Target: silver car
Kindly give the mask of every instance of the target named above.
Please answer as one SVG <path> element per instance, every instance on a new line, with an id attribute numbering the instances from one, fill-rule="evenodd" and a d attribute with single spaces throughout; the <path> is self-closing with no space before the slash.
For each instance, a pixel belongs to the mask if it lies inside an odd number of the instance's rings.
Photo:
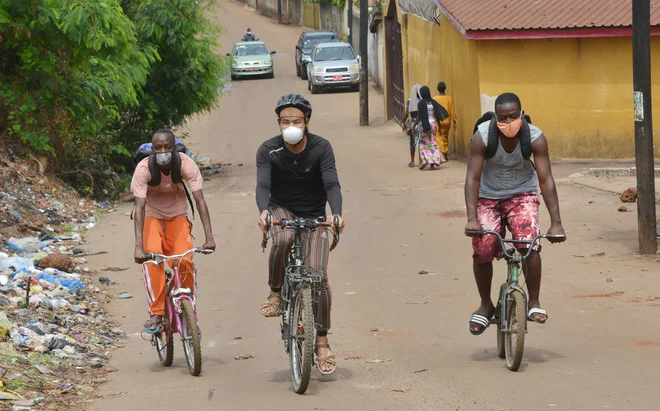
<path id="1" fill-rule="evenodd" d="M 341 42 L 333 42 L 331 43 L 320 43 L 315 46 L 311 54 L 311 62 L 307 64 L 308 76 L 308 88 L 313 94 L 317 94 L 322 89 L 349 87 L 354 91 L 359 91 L 361 56 L 356 56 L 352 47 L 349 43 Z"/>

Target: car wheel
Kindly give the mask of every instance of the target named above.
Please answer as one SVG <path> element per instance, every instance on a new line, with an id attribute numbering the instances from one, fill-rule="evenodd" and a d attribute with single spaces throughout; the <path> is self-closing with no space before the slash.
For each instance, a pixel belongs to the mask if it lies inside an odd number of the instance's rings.
<path id="1" fill-rule="evenodd" d="M 297 77 L 302 77 L 301 70 L 301 69 L 300 65 L 296 62 L 296 73 Z"/>
<path id="2" fill-rule="evenodd" d="M 311 84 L 311 93 L 314 94 L 318 94 L 320 91 L 320 87 L 315 85 L 314 84 L 310 82 Z"/>
<path id="3" fill-rule="evenodd" d="M 233 81 L 237 80 L 237 76 L 232 74 L 231 76 L 231 80 Z"/>
<path id="4" fill-rule="evenodd" d="M 360 85 L 359 83 L 351 86 L 351 91 L 355 92 L 359 92 L 360 90 Z"/>
<path id="5" fill-rule="evenodd" d="M 308 79 L 307 84 L 308 82 L 308 91 L 311 91 L 311 80 Z"/>
<path id="6" fill-rule="evenodd" d="M 268 79 L 273 79 L 274 77 L 274 70 L 269 74 L 267 76 Z"/>
<path id="7" fill-rule="evenodd" d="M 308 78 L 308 76 L 306 64 L 302 64 L 301 69 L 301 77 L 303 80 L 307 80 Z"/>

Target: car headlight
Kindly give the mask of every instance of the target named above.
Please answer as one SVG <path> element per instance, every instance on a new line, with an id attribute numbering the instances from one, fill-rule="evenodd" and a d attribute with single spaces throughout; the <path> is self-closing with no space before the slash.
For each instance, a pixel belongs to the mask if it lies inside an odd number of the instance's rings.
<path id="1" fill-rule="evenodd" d="M 326 71 L 325 70 L 323 67 L 318 66 L 314 66 L 313 69 L 314 72 L 318 72 L 322 73 Z"/>
<path id="2" fill-rule="evenodd" d="M 260 63 L 263 65 L 272 65 L 272 61 L 265 61 Z"/>
<path id="3" fill-rule="evenodd" d="M 354 65 L 350 65 L 349 70 L 350 71 L 358 71 L 360 67 L 359 68 L 359 64 L 352 64 Z"/>

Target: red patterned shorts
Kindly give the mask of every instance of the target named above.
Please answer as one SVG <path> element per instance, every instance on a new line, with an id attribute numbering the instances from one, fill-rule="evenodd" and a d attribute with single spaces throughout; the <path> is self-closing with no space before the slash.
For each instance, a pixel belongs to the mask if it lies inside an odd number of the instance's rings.
<path id="1" fill-rule="evenodd" d="M 531 240 L 540 233 L 539 218 L 538 212 L 540 203 L 538 194 L 534 192 L 526 192 L 507 199 L 495 200 L 479 198 L 477 210 L 478 220 L 484 230 L 499 232 L 503 238 L 506 234 L 506 227 L 511 233 L 514 240 Z M 502 258 L 503 254 L 498 239 L 491 235 L 485 235 L 481 237 L 473 237 L 472 242 L 474 252 L 473 257 L 475 263 L 482 264 L 491 262 L 496 258 Z M 541 251 L 541 247 L 538 243 L 534 248 L 537 251 Z"/>

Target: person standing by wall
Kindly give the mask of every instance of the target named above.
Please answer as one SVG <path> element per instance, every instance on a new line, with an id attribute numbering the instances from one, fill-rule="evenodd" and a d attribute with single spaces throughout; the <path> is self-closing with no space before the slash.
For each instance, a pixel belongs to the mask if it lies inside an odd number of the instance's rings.
<path id="1" fill-rule="evenodd" d="M 456 131 L 457 123 L 457 119 L 452 96 L 446 95 L 446 86 L 445 82 L 439 82 L 437 88 L 439 95 L 433 99 L 448 111 L 449 116 L 441 122 L 436 138 L 439 147 L 445 158 L 448 159 L 448 154 L 449 136 L 450 130 L 453 125 L 453 130 Z"/>

